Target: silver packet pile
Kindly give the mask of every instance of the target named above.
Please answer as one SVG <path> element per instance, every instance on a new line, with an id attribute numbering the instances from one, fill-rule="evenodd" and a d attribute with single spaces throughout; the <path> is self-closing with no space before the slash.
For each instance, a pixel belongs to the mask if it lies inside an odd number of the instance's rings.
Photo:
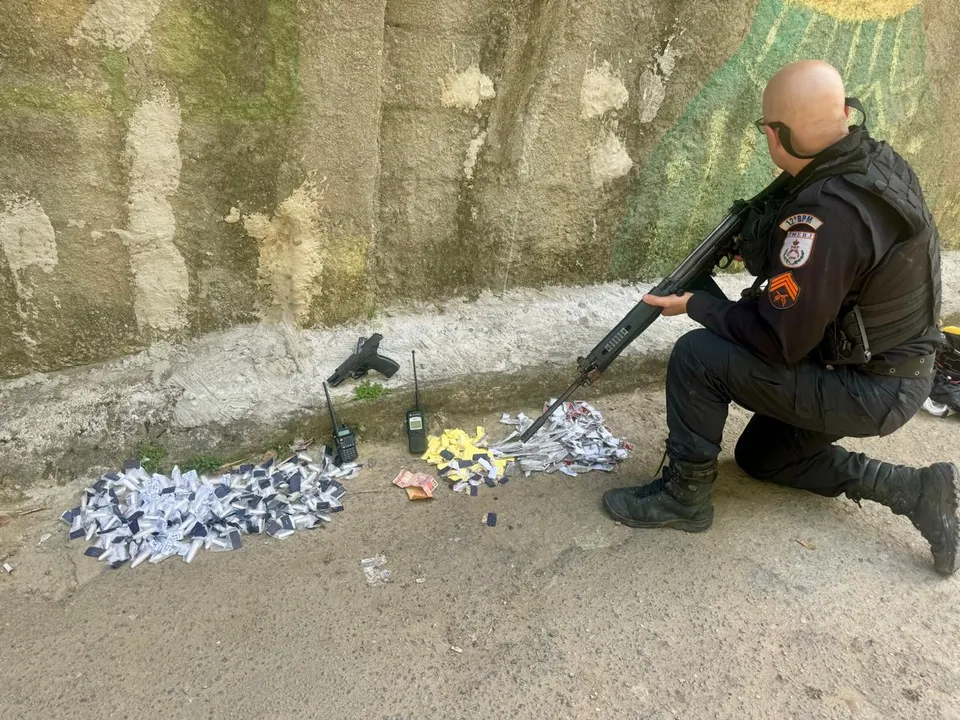
<path id="1" fill-rule="evenodd" d="M 628 457 L 633 448 L 631 443 L 615 437 L 605 425 L 602 414 L 586 402 L 566 402 L 557 408 L 540 430 L 525 444 L 518 438 L 534 421 L 521 413 L 516 418 L 504 412 L 499 422 L 518 427 L 502 441 L 490 446 L 491 453 L 498 457 L 512 458 L 526 477 L 533 472 L 560 472 L 572 476 L 596 470 L 611 472 L 618 462 Z M 552 399 L 544 405 L 544 411 L 553 403 Z"/>
<path id="2" fill-rule="evenodd" d="M 258 465 L 242 465 L 235 471 L 213 479 L 174 468 L 169 476 L 150 473 L 131 463 L 121 472 L 109 472 L 84 491 L 80 504 L 60 517 L 70 528 L 69 539 L 83 538 L 94 543 L 84 553 L 116 569 L 128 562 L 132 568 L 146 561 L 157 563 L 176 555 L 190 563 L 201 548 L 216 551 L 230 551 L 242 547 L 241 535 L 265 533 L 280 540 L 298 531 L 318 527 L 331 520 L 331 514 L 343 510 L 342 498 L 347 492 L 341 481 L 354 477 L 361 466 L 349 463 L 338 468 L 322 449 L 318 463 L 302 452 L 276 465 L 272 460 Z"/>

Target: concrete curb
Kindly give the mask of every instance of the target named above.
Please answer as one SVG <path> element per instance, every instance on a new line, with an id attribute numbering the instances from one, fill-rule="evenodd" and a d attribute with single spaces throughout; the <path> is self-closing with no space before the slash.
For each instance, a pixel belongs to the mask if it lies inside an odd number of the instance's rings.
<path id="1" fill-rule="evenodd" d="M 166 447 L 170 461 L 181 461 L 195 454 L 211 454 L 232 459 L 301 436 L 325 437 L 329 429 L 321 382 L 348 356 L 359 335 L 384 334 L 382 353 L 400 363 L 402 369 L 389 381 L 374 373 L 369 377 L 390 391 L 375 402 L 354 400 L 352 380 L 332 392 L 340 415 L 367 436 L 402 439 L 403 412 L 412 402 L 411 349 L 416 349 L 424 399 L 434 428 L 463 412 L 536 410 L 546 398 L 562 391 L 575 377 L 575 358 L 589 351 L 651 286 L 604 285 L 513 290 L 501 296 L 486 294 L 475 300 L 460 299 L 438 306 L 402 307 L 358 325 L 300 331 L 268 325 L 238 327 L 177 346 L 160 343 L 141 353 L 112 362 L 46 374 L 35 374 L 0 384 L 0 401 L 6 412 L 0 424 L 0 476 L 23 486 L 39 478 L 62 479 L 87 474 L 122 461 L 141 441 Z M 674 342 L 697 324 L 685 318 L 658 319 L 617 361 L 600 382 L 582 392 L 583 399 L 659 379 Z M 960 251 L 943 254 L 944 317 L 960 314 Z M 729 298 L 751 283 L 748 276 L 732 275 L 719 279 Z"/>

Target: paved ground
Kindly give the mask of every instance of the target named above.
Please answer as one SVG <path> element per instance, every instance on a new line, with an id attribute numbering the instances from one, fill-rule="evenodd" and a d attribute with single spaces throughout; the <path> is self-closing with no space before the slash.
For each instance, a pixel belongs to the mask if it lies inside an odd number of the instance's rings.
<path id="1" fill-rule="evenodd" d="M 28 502 L 50 505 L 47 511 L 12 519 L 0 532 L 0 557 L 17 566 L 13 575 L 0 574 L 0 718 L 140 718 L 154 715 L 187 718 L 960 718 L 960 611 L 957 579 L 943 580 L 932 571 L 928 550 L 909 522 L 875 506 L 826 499 L 750 481 L 725 456 L 714 527 L 706 534 L 632 530 L 609 521 L 599 507 L 600 492 L 656 467 L 663 444 L 662 393 L 644 390 L 599 401 L 614 431 L 637 442 L 637 451 L 619 476 L 535 476 L 471 498 L 444 492 L 429 505 L 412 503 L 389 482 L 407 458 L 401 448 L 362 446 L 368 464 L 330 528 L 280 541 L 251 539 L 240 553 L 202 554 L 190 567 L 177 560 L 104 574 L 78 543 L 68 546 L 56 518 L 77 488 L 40 491 Z M 960 421 L 919 417 L 890 439 L 855 444 L 885 458 L 914 463 L 959 456 Z M 383 587 L 367 586 L 358 561 L 382 551 L 396 582 Z M 480 517 L 490 509 L 501 514 L 497 528 L 484 528 Z M 737 411 L 730 422 L 729 445 L 747 418 Z M 481 419 L 462 417 L 463 428 Z"/>

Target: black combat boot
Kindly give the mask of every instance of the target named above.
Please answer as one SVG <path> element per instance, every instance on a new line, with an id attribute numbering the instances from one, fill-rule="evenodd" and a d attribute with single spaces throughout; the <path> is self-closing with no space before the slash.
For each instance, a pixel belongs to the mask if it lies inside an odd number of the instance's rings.
<path id="1" fill-rule="evenodd" d="M 714 512 L 710 497 L 713 485 L 717 475 L 717 466 L 715 461 L 704 463 L 688 463 L 671 460 L 669 465 L 664 467 L 661 475 L 647 485 L 609 490 L 602 496 L 604 507 L 618 521 L 629 526 L 639 528 L 651 528 L 670 527 L 689 532 L 703 532 L 711 526 Z"/>
<path id="2" fill-rule="evenodd" d="M 936 572 L 950 576 L 956 570 L 958 545 L 960 541 L 960 520 L 957 513 L 960 508 L 960 476 L 956 467 L 949 463 L 938 463 L 922 469 L 894 465 L 863 457 L 865 461 L 862 478 L 855 486 L 845 491 L 847 496 L 856 501 L 863 499 L 872 500 L 890 508 L 894 514 L 907 516 L 930 544 Z"/>

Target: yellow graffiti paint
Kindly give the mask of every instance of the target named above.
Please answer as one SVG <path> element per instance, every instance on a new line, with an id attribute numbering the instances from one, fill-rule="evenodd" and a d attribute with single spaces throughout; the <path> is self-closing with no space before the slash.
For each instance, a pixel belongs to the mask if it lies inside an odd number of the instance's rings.
<path id="1" fill-rule="evenodd" d="M 765 40 L 760 56 L 758 59 L 758 64 L 766 57 L 773 45 L 778 34 L 783 19 L 787 12 L 786 4 L 781 10 L 774 23 L 770 29 Z"/>
<path id="2" fill-rule="evenodd" d="M 879 51 L 886 27 L 885 21 L 881 21 L 875 31 L 874 40 L 869 61 L 868 76 L 872 79 Z"/>
<path id="3" fill-rule="evenodd" d="M 800 41 L 797 47 L 797 55 L 802 56 L 805 51 L 805 47 L 808 41 L 813 28 L 817 21 L 821 16 L 815 13 L 812 13 L 806 25 Z"/>
<path id="4" fill-rule="evenodd" d="M 751 124 L 745 129 L 741 139 L 740 148 L 737 163 L 738 172 L 742 175 L 746 170 L 755 153 L 759 135 Z"/>
<path id="5" fill-rule="evenodd" d="M 903 27 L 903 19 L 901 18 L 897 24 L 895 35 L 894 44 L 891 60 L 890 73 L 889 77 L 892 83 L 897 73 L 899 65 L 900 59 L 901 42 Z"/>
<path id="6" fill-rule="evenodd" d="M 904 145 L 905 153 L 909 156 L 918 154 L 922 150 L 924 143 L 924 138 L 917 136 L 908 139 Z"/>
<path id="7" fill-rule="evenodd" d="M 666 166 L 665 173 L 669 188 L 677 188 L 687 176 L 690 170 L 690 162 L 686 158 L 678 156 L 670 160 Z"/>
<path id="8" fill-rule="evenodd" d="M 702 168 L 702 175 L 699 183 L 696 200 L 693 204 L 682 236 L 684 244 L 688 246 L 692 243 L 696 225 L 700 219 L 704 196 L 711 188 L 711 178 L 717 165 L 718 159 L 724 146 L 724 137 L 729 115 L 729 111 L 725 108 L 721 108 L 712 113 L 709 125 L 709 139 L 707 156 Z"/>
<path id="9" fill-rule="evenodd" d="M 857 53 L 859 47 L 862 23 L 858 23 L 855 28 L 853 40 L 851 40 L 847 58 L 843 74 L 845 78 L 850 76 Z"/>
<path id="10" fill-rule="evenodd" d="M 837 37 L 840 21 L 835 18 L 831 18 L 831 27 L 829 31 L 824 49 L 825 54 L 831 50 Z M 845 32 L 844 37 L 845 39 Z"/>
<path id="11" fill-rule="evenodd" d="M 920 106 L 920 102 L 922 98 L 921 94 L 918 92 L 907 96 L 910 98 L 906 106 L 905 113 L 906 120 L 911 120 L 917 113 Z M 905 88 L 910 85 L 916 85 L 915 81 L 910 83 L 905 83 Z"/>
<path id="12" fill-rule="evenodd" d="M 788 4 L 805 6 L 842 21 L 861 21 L 887 19 L 899 16 L 918 5 L 919 0 L 787 0 Z"/>

